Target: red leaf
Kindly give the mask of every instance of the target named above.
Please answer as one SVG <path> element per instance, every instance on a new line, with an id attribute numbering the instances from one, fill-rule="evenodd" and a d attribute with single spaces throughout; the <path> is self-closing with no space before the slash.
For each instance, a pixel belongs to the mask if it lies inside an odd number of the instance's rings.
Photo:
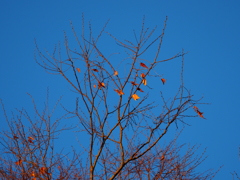
<path id="1" fill-rule="evenodd" d="M 142 89 L 138 88 L 136 89 L 140 91 L 140 92 L 144 92 Z"/>
<path id="2" fill-rule="evenodd" d="M 149 68 L 143 63 L 140 63 L 140 67 L 141 66 L 145 68 Z"/>
<path id="3" fill-rule="evenodd" d="M 203 114 L 204 113 L 197 110 L 197 114 L 202 118 L 204 118 Z"/>
<path id="4" fill-rule="evenodd" d="M 204 112 L 200 112 L 198 108 L 199 107 L 194 106 L 193 108 L 196 113 L 202 118 L 204 118 L 203 113 Z"/>
<path id="5" fill-rule="evenodd" d="M 22 160 L 21 159 L 18 161 L 14 163 L 17 165 L 18 165 L 22 164 Z"/>
<path id="6" fill-rule="evenodd" d="M 92 69 L 93 71 L 98 72 L 98 70 L 96 69 Z"/>
<path id="7" fill-rule="evenodd" d="M 139 85 L 135 83 L 136 82 L 131 81 L 131 84 L 137 86 L 135 85 Z"/>

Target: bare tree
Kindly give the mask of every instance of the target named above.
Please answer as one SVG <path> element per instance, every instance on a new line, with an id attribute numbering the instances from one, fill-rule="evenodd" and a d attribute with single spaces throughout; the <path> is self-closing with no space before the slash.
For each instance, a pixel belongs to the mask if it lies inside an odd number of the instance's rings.
<path id="1" fill-rule="evenodd" d="M 82 34 L 78 36 L 72 24 L 72 30 L 78 45 L 77 49 L 71 49 L 68 37 L 65 33 L 65 45 L 66 55 L 62 55 L 61 45 L 57 46 L 52 53 L 41 51 L 36 44 L 37 49 L 36 62 L 49 73 L 62 76 L 78 96 L 75 102 L 75 109 L 69 109 L 66 105 L 62 107 L 66 113 L 59 118 L 52 120 L 47 107 L 43 113 L 39 113 L 35 102 L 34 104 L 37 119 L 31 119 L 25 110 L 19 110 L 19 116 L 11 120 L 7 119 L 10 128 L 10 132 L 4 132 L 1 143 L 5 150 L 4 155 L 1 159 L 1 167 L 0 174 L 7 179 L 27 179 L 31 178 L 40 179 L 211 179 L 216 175 L 210 171 L 202 173 L 195 173 L 196 169 L 205 158 L 203 153 L 199 156 L 194 155 L 198 147 L 189 147 L 183 156 L 179 152 L 184 145 L 177 146 L 175 139 L 165 146 L 160 143 L 163 138 L 168 132 L 171 125 L 177 128 L 179 124 L 187 124 L 186 118 L 199 116 L 204 119 L 203 113 L 198 108 L 199 100 L 194 100 L 192 94 L 184 87 L 183 72 L 185 51 L 182 51 L 166 59 L 160 59 L 161 49 L 167 21 L 167 17 L 160 35 L 153 37 L 157 30 L 146 28 L 144 19 L 139 35 L 134 31 L 135 42 L 127 40 L 122 41 L 106 31 L 106 24 L 95 39 L 93 36 L 91 24 L 89 24 L 89 36 L 85 35 L 84 20 L 82 24 Z M 89 143 L 81 146 L 82 154 L 77 153 L 74 149 L 70 160 L 66 155 L 56 154 L 54 150 L 54 141 L 59 132 L 73 130 L 73 127 L 58 128 L 61 120 L 69 117 L 77 119 L 77 135 L 79 139 L 88 137 Z M 151 93 L 160 83 L 164 85 L 168 81 L 155 70 L 159 65 L 178 58 L 182 63 L 180 74 L 180 85 L 176 93 L 170 100 L 166 100 L 163 93 L 155 94 Z M 125 58 L 112 56 L 116 52 L 105 54 L 97 44 L 105 32 L 114 39 L 118 46 L 124 50 Z M 28 128 L 23 124 L 22 116 L 28 120 Z M 150 48 L 155 48 L 155 54 L 147 54 Z M 196 114 L 192 115 L 189 109 L 194 109 Z M 80 160 L 84 158 L 84 163 Z"/>

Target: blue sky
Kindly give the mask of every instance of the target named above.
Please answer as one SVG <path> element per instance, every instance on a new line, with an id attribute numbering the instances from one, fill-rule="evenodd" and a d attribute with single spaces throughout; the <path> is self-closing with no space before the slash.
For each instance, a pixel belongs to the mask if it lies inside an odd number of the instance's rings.
<path id="1" fill-rule="evenodd" d="M 210 168 L 217 168 L 222 165 L 224 166 L 215 179 L 230 179 L 233 171 L 239 171 L 239 160 L 238 151 L 240 135 L 239 130 L 240 125 L 238 112 L 240 107 L 239 102 L 239 94 L 240 90 L 239 81 L 240 55 L 239 51 L 240 45 L 240 2 L 236 0 L 214 0 L 210 1 L 204 0 L 173 0 L 125 1 L 112 1 L 108 0 L 102 1 L 93 0 L 87 1 L 77 0 L 66 1 L 60 0 L 56 1 L 29 1 L 23 0 L 21 1 L 2 1 L 0 9 L 0 21 L 1 25 L 0 34 L 0 97 L 9 113 L 16 108 L 24 107 L 27 109 L 31 107 L 31 102 L 26 92 L 30 93 L 40 105 L 44 102 L 47 87 L 50 87 L 50 97 L 54 102 L 61 95 L 67 96 L 70 89 L 59 77 L 47 74 L 34 62 L 34 38 L 36 38 L 40 49 L 53 50 L 54 45 L 63 41 L 63 30 L 72 38 L 71 30 L 69 22 L 72 21 L 77 30 L 81 30 L 81 17 L 84 12 L 85 21 L 91 20 L 94 32 L 98 32 L 106 22 L 110 19 L 107 30 L 120 39 L 133 38 L 132 29 L 140 29 L 143 16 L 146 20 L 146 26 L 152 28 L 157 25 L 160 31 L 166 16 L 168 17 L 167 27 L 162 49 L 163 57 L 168 57 L 184 49 L 189 52 L 185 58 L 185 69 L 184 73 L 185 85 L 197 98 L 204 97 L 203 101 L 211 105 L 201 105 L 200 108 L 207 120 L 196 118 L 188 120 L 190 127 L 186 126 L 179 140 L 179 143 L 201 144 L 202 148 L 207 147 L 208 159 L 204 162 L 203 169 Z M 175 69 L 176 63 L 168 63 L 163 71 L 168 76 L 169 86 L 173 86 L 173 80 L 176 75 Z M 5 127 L 2 111 L 0 114 L 1 122 L 0 126 Z M 117 46 L 111 50 L 118 51 Z M 103 46 L 107 45 L 102 41 Z"/>

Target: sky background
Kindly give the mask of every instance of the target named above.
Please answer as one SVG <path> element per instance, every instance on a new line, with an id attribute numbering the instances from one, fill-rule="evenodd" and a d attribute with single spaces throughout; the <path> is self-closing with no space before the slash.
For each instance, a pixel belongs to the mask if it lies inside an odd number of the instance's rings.
<path id="1" fill-rule="evenodd" d="M 200 0 L 144 0 L 118 0 L 94 0 L 48 1 L 44 0 L 38 1 L 15 0 L 7 1 L 2 0 L 0 10 L 0 97 L 9 113 L 15 109 L 23 107 L 27 109 L 32 107 L 31 101 L 26 92 L 30 93 L 41 107 L 46 97 L 47 86 L 50 88 L 50 98 L 55 102 L 61 94 L 67 97 L 70 87 L 65 84 L 61 78 L 45 73 L 43 69 L 38 66 L 34 60 L 35 38 L 41 50 L 47 49 L 51 51 L 58 42 L 63 42 L 63 31 L 72 37 L 70 24 L 71 20 L 77 30 L 81 30 L 82 12 L 86 22 L 91 20 L 94 33 L 100 31 L 106 21 L 110 20 L 106 30 L 110 32 L 121 40 L 133 38 L 132 29 L 140 30 L 143 16 L 145 16 L 146 27 L 154 28 L 157 24 L 160 33 L 166 16 L 168 16 L 167 27 L 163 43 L 162 57 L 170 57 L 183 49 L 189 52 L 185 58 L 185 68 L 184 72 L 185 86 L 190 89 L 196 99 L 204 97 L 203 102 L 211 104 L 198 106 L 207 119 L 195 118 L 186 121 L 192 126 L 186 126 L 179 139 L 179 143 L 201 144 L 203 150 L 206 146 L 208 158 L 201 167 L 200 171 L 210 168 L 218 169 L 221 165 L 225 165 L 217 175 L 215 179 L 231 179 L 231 172 L 236 171 L 240 174 L 239 149 L 240 128 L 239 113 L 239 96 L 240 88 L 239 83 L 240 53 L 240 1 L 236 0 Z M 179 64 L 173 63 L 167 63 L 163 72 L 167 77 L 169 87 L 174 86 L 173 76 L 179 75 L 180 69 Z M 0 110 L 0 128 L 5 128 L 3 113 Z M 104 46 L 109 45 L 109 41 L 101 41 L 104 51 Z M 118 51 L 118 45 L 109 49 L 114 52 Z M 179 67 L 179 72 L 174 71 L 175 66 Z"/>

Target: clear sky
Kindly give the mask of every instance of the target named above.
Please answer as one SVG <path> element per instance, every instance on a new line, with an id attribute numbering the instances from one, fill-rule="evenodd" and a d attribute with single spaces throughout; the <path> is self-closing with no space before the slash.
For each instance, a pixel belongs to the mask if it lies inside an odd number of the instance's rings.
<path id="1" fill-rule="evenodd" d="M 240 173 L 239 167 L 240 163 L 239 159 L 240 133 L 239 105 L 240 79 L 239 73 L 240 63 L 240 1 L 236 0 L 147 0 L 87 0 L 61 0 L 7 1 L 1 1 L 0 12 L 0 97 L 3 101 L 9 113 L 16 108 L 24 107 L 27 109 L 31 107 L 31 101 L 26 92 L 30 93 L 41 106 L 46 96 L 46 88 L 50 87 L 50 97 L 55 102 L 60 95 L 66 96 L 70 89 L 59 77 L 47 74 L 34 61 L 35 37 L 41 49 L 53 50 L 54 45 L 63 41 L 63 30 L 71 37 L 71 30 L 69 22 L 72 21 L 76 29 L 81 29 L 81 17 L 83 12 L 86 21 L 92 20 L 93 31 L 98 32 L 107 20 L 111 19 L 106 30 L 121 39 L 133 38 L 132 29 L 140 29 L 143 16 L 146 20 L 146 26 L 153 28 L 156 24 L 160 31 L 166 16 L 168 17 L 167 27 L 163 46 L 164 56 L 171 56 L 184 49 L 189 52 L 185 58 L 185 85 L 197 98 L 204 97 L 203 101 L 211 105 L 201 105 L 200 108 L 207 120 L 199 118 L 188 119 L 190 126 L 186 126 L 180 138 L 179 143 L 201 144 L 202 149 L 206 147 L 208 158 L 199 170 L 210 168 L 218 169 L 221 165 L 225 165 L 218 174 L 215 179 L 231 179 L 231 172 L 236 171 Z M 0 126 L 5 127 L 2 110 L 0 113 Z M 171 63 L 166 67 L 171 71 Z M 170 74 L 167 80 L 172 83 Z M 173 70 L 172 76 L 177 75 Z"/>

